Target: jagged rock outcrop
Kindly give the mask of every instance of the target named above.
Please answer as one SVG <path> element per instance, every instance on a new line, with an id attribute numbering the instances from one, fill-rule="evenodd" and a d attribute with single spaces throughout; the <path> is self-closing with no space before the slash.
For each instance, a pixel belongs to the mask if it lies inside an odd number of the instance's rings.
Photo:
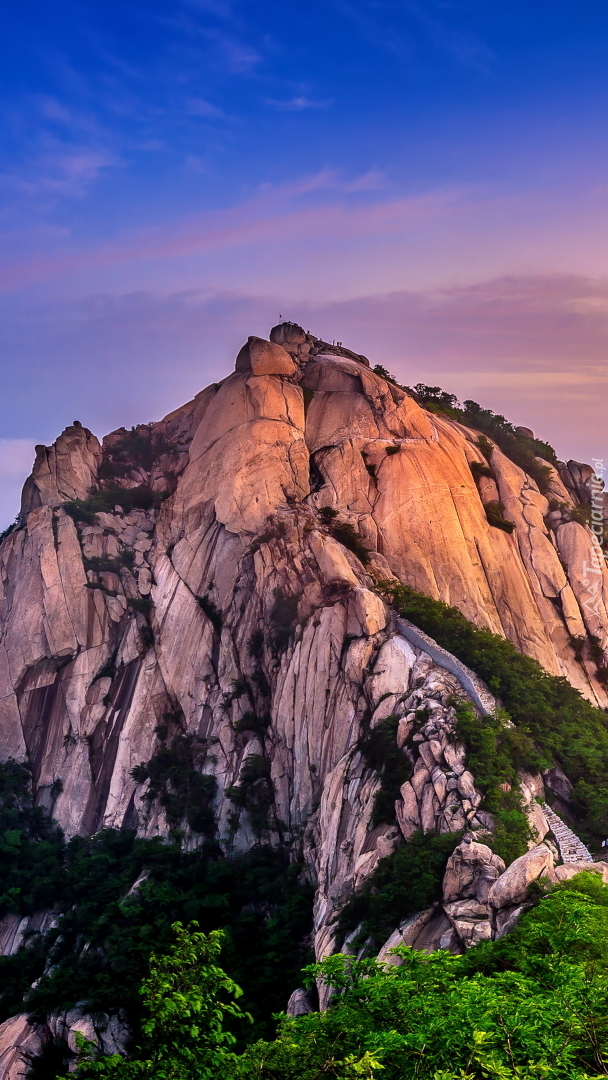
<path id="1" fill-rule="evenodd" d="M 68 834 L 88 834 L 105 826 L 137 828 L 142 835 L 167 834 L 169 823 L 136 771 L 178 732 L 204 740 L 200 767 L 218 781 L 213 806 L 218 838 L 227 850 L 244 849 L 261 840 L 302 845 L 316 891 L 314 938 L 318 957 L 336 947 L 334 916 L 344 900 L 394 847 L 417 830 L 443 832 L 492 829 L 461 747 L 453 743 L 454 698 L 467 699 L 483 713 L 492 697 L 423 637 L 408 635 L 375 591 L 376 579 L 393 577 L 458 607 L 475 623 L 507 637 L 552 673 L 565 676 L 591 700 L 607 706 L 606 684 L 599 679 L 597 651 L 608 643 L 608 572 L 600 567 L 601 591 L 590 609 L 580 568 L 596 558 L 592 535 L 580 521 L 551 518 L 549 498 L 496 447 L 492 454 L 493 479 L 472 474 L 471 463 L 486 464 L 475 431 L 424 410 L 408 393 L 371 371 L 367 359 L 286 324 L 273 330 L 270 341 L 251 337 L 238 355 L 235 372 L 159 423 L 108 435 L 102 445 L 79 423 L 65 430 L 52 449 L 39 448 L 32 476 L 25 485 L 20 524 L 0 546 L 0 744 L 2 756 L 31 760 L 38 802 L 49 808 Z M 443 905 L 395 932 L 415 947 L 462 947 L 503 932 L 525 899 L 525 885 L 553 865 L 548 824 L 532 795 L 528 801 L 537 843 L 523 867 L 506 869 L 483 843 L 462 844 L 449 863 Z M 365 759 L 360 736 L 390 714 L 399 718 L 397 739 L 413 768 L 396 804 L 397 826 L 370 826 L 379 779 Z M 370 551 L 366 565 L 331 531 L 328 507 L 359 534 Z M 490 524 L 484 506 L 498 498 L 515 529 L 511 535 Z M 247 814 L 258 783 L 272 794 L 265 821 Z M 551 492 L 560 505 L 574 506 L 573 492 L 554 469 Z M 107 501 L 78 508 L 99 488 Z"/>

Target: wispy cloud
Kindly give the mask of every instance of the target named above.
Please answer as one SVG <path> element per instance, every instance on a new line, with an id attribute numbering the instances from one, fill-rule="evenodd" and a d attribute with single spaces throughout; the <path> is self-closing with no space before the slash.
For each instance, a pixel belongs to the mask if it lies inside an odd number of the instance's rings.
<path id="1" fill-rule="evenodd" d="M 57 145 L 19 172 L 2 174 L 0 179 L 7 187 L 17 193 L 31 197 L 52 194 L 73 198 L 81 198 L 87 193 L 90 183 L 97 179 L 102 171 L 120 164 L 118 156 L 110 150 L 103 148 L 98 148 Z"/>
<path id="2" fill-rule="evenodd" d="M 306 96 L 298 96 L 287 100 L 277 100 L 270 98 L 265 98 L 264 103 L 274 107 L 280 111 L 300 112 L 306 110 L 325 109 L 333 104 L 333 99 L 327 99 L 323 100 L 317 99 L 313 99 Z"/>
<path id="3" fill-rule="evenodd" d="M 435 192 L 415 197 L 352 204 L 342 196 L 349 192 L 370 190 L 365 182 L 359 188 L 355 181 L 340 181 L 336 174 L 329 171 L 288 184 L 267 189 L 243 203 L 228 209 L 189 217 L 176 226 L 139 231 L 126 238 L 85 250 L 69 251 L 9 265 L 0 271 L 0 288 L 11 290 L 46 277 L 143 259 L 154 260 L 254 245 L 308 243 L 321 238 L 352 241 L 358 239 L 406 232 L 430 219 L 448 215 L 463 201 L 463 191 Z M 298 197 L 324 188 L 334 189 L 334 197 L 312 206 L 298 205 Z"/>
<path id="4" fill-rule="evenodd" d="M 384 174 L 380 170 L 371 169 L 345 184 L 344 189 L 347 193 L 363 192 L 376 190 L 384 186 L 385 180 Z"/>
<path id="5" fill-rule="evenodd" d="M 186 5 L 194 9 L 227 21 L 235 21 L 237 17 L 235 10 L 234 5 L 223 0 L 186 0 Z"/>
<path id="6" fill-rule="evenodd" d="M 63 123 L 72 123 L 73 119 L 73 115 L 69 109 L 54 97 L 40 95 L 38 99 L 40 111 L 44 118 Z"/>
<path id="7" fill-rule="evenodd" d="M 433 48 L 463 65 L 487 70 L 494 57 L 492 50 L 481 38 L 467 27 L 464 12 L 454 6 L 430 0 L 421 3 L 416 0 L 403 0 L 397 6 L 389 0 L 332 0 L 336 9 L 362 32 L 370 43 L 411 60 L 420 52 L 420 36 Z"/>
<path id="8" fill-rule="evenodd" d="M 188 115 L 212 119 L 217 119 L 224 118 L 225 114 L 223 110 L 204 99 L 200 98 L 191 98 L 186 103 L 186 111 Z"/>

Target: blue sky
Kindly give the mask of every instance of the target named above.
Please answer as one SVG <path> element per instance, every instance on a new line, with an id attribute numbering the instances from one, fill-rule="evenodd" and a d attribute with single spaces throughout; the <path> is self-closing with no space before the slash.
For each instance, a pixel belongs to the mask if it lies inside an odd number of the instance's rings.
<path id="1" fill-rule="evenodd" d="M 606 137 L 608 8 L 605 2 L 450 3 L 367 0 L 228 2 L 221 0 L 23 1 L 5 9 L 0 62 L 2 138 L 0 142 L 0 353 L 4 390 L 0 404 L 0 522 L 10 520 L 35 441 L 50 442 L 75 417 L 101 435 L 114 427 L 158 418 L 230 368 L 247 333 L 265 334 L 280 313 L 370 355 L 408 382 L 438 382 L 533 427 L 566 457 L 606 457 L 608 160 Z"/>

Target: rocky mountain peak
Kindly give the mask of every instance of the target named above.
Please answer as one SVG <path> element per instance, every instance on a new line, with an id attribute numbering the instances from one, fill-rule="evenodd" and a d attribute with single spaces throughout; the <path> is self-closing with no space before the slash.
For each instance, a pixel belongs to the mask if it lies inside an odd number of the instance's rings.
<path id="1" fill-rule="evenodd" d="M 399 919 L 392 938 L 420 947 L 464 948 L 508 931 L 526 905 L 530 883 L 566 861 L 538 800 L 560 798 L 558 809 L 575 823 L 572 787 L 558 760 L 548 760 L 546 788 L 539 772 L 514 774 L 501 791 L 518 787 L 529 825 L 528 848 L 509 865 L 488 847 L 497 825 L 469 762 L 458 724 L 493 722 L 499 702 L 475 670 L 391 607 L 391 588 L 400 587 L 461 613 L 466 631 L 486 630 L 582 693 L 580 700 L 607 707 L 606 652 L 608 641 L 608 573 L 579 506 L 590 477 L 586 466 L 542 462 L 543 488 L 487 435 L 445 411 L 430 408 L 362 356 L 286 322 L 272 328 L 268 341 L 252 335 L 239 352 L 233 372 L 160 421 L 110 433 L 102 443 L 79 423 L 66 428 L 52 447 L 39 447 L 32 475 L 25 484 L 20 521 L 0 545 L 0 743 L 3 757 L 30 763 L 37 805 L 46 807 L 68 835 L 85 836 L 107 828 L 135 830 L 142 837 L 179 835 L 191 851 L 212 843 L 223 858 L 264 844 L 289 852 L 315 890 L 313 938 L 317 955 L 360 944 L 341 912 L 385 860 L 419 837 L 455 836 L 440 901 Z M 591 598 L 584 567 L 597 567 L 599 586 Z M 4 931 L 9 943 L 16 932 L 8 913 Z"/>

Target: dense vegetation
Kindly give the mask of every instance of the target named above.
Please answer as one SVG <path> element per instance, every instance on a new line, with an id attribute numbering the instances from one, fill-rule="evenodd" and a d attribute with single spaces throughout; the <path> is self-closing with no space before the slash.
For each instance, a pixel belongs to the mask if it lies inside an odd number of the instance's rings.
<path id="1" fill-rule="evenodd" d="M 154 433 L 152 425 L 140 425 L 129 430 L 119 439 L 104 448 L 104 459 L 99 470 L 99 478 L 103 480 L 111 480 L 128 477 L 133 470 L 142 469 L 146 472 L 150 472 L 159 457 L 173 449 L 160 435 Z"/>
<path id="2" fill-rule="evenodd" d="M 381 823 L 392 824 L 395 820 L 395 800 L 400 797 L 400 788 L 411 776 L 411 762 L 397 744 L 397 731 L 400 718 L 396 715 L 389 715 L 371 729 L 368 717 L 364 717 L 363 732 L 358 743 L 358 748 L 368 766 L 376 772 L 380 779 L 380 786 L 375 796 L 371 824 L 372 828 Z"/>
<path id="3" fill-rule="evenodd" d="M 608 891 L 595 874 L 586 873 L 546 895 L 509 936 L 497 942 L 479 944 L 463 958 L 440 952 L 427 955 L 403 947 L 397 951 L 401 964 L 386 967 L 373 960 L 355 961 L 342 953 L 308 969 L 309 980 L 320 979 L 335 990 L 331 1008 L 294 1019 L 283 1018 L 275 1041 L 258 1041 L 239 1055 L 229 1048 L 222 1027 L 223 1015 L 238 1008 L 235 989 L 217 965 L 218 940 L 176 926 L 177 942 L 167 956 L 152 960 L 150 972 L 142 987 L 143 1039 L 129 1061 L 118 1055 L 96 1058 L 93 1048 L 84 1045 L 77 1080 L 145 1078 L 187 1080 L 221 1076 L 226 1080 L 301 1080 L 377 1078 L 384 1080 L 596 1080 L 608 1074 Z"/>
<path id="4" fill-rule="evenodd" d="M 500 713 L 496 716 L 478 717 L 468 704 L 460 702 L 455 705 L 456 719 L 455 737 L 466 747 L 468 767 L 475 777 L 476 786 L 483 796 L 481 808 L 492 813 L 495 825 L 492 837 L 483 839 L 508 865 L 527 851 L 532 839 L 532 832 L 523 805 L 518 769 L 530 763 L 534 756 L 534 746 L 528 735 L 506 723 L 506 716 Z"/>
<path id="5" fill-rule="evenodd" d="M 6 538 L 10 535 L 19 527 L 20 521 L 20 514 L 17 514 L 13 522 L 0 533 L 0 544 Z"/>
<path id="6" fill-rule="evenodd" d="M 469 755 L 469 764 L 482 790 L 491 788 L 496 798 L 497 783 L 513 783 L 518 766 L 533 769 L 550 768 L 558 761 L 573 784 L 575 800 L 572 809 L 589 837 L 608 836 L 608 717 L 605 712 L 589 703 L 566 679 L 550 675 L 535 660 L 520 653 L 508 640 L 476 627 L 457 609 L 402 585 L 386 582 L 380 586 L 399 612 L 461 660 L 484 680 L 503 706 L 502 721 L 484 720 L 482 724 L 467 724 L 463 716 L 461 730 Z M 510 733 L 505 724 L 509 719 L 515 728 Z"/>
<path id="7" fill-rule="evenodd" d="M 221 927 L 225 930 L 222 959 L 227 970 L 244 988 L 245 1007 L 255 1019 L 246 1028 L 247 1035 L 269 1033 L 272 1014 L 282 1008 L 292 990 L 298 985 L 300 967 L 309 957 L 304 940 L 310 929 L 312 889 L 299 881 L 302 866 L 290 864 L 287 853 L 260 846 L 247 853 L 225 859 L 209 840 L 196 852 L 183 851 L 177 838 L 173 842 L 139 839 L 131 831 L 105 831 L 89 838 L 73 838 L 68 844 L 44 811 L 31 807 L 28 769 L 13 762 L 0 766 L 0 870 L 2 874 L 1 913 L 30 914 L 42 908 L 55 908 L 58 924 L 44 935 L 36 935 L 13 956 L 0 957 L 0 1022 L 25 1008 L 36 1016 L 84 1002 L 89 1009 L 110 1012 L 125 1008 L 137 1037 L 141 1012 L 138 988 L 153 950 L 163 953 L 172 941 L 171 925 L 176 919 L 197 920 L 206 933 Z M 154 781 L 162 787 L 165 777 L 162 762 L 153 767 Z"/>
<path id="8" fill-rule="evenodd" d="M 337 922 L 338 933 L 342 939 L 357 930 L 356 945 L 368 942 L 371 949 L 379 949 L 399 924 L 411 914 L 422 911 L 441 899 L 443 878 L 447 861 L 462 836 L 453 833 L 435 834 L 416 832 L 408 842 L 380 861 L 375 871 L 341 909 Z"/>
<path id="9" fill-rule="evenodd" d="M 0 766 L 0 917 L 9 912 L 22 915 L 44 908 L 53 903 L 60 891 L 63 875 L 64 838 L 61 831 L 42 809 L 33 805 L 31 794 L 31 775 L 27 766 L 11 760 Z"/>
<path id="10" fill-rule="evenodd" d="M 251 1018 L 234 1002 L 243 992 L 217 964 L 223 935 L 218 930 L 206 935 L 198 931 L 196 922 L 186 931 L 178 921 L 171 928 L 177 939 L 167 955 L 150 957 L 149 972 L 141 987 L 143 1014 L 140 1043 L 129 1061 L 117 1054 L 95 1061 L 94 1046 L 77 1036 L 80 1048 L 78 1077 L 152 1077 L 156 1080 L 178 1080 L 193 1076 L 198 1080 L 214 1080 L 235 1057 L 225 1049 L 236 1041 L 222 1026 L 226 1015 L 243 1021 Z"/>
<path id="11" fill-rule="evenodd" d="M 169 825 L 175 832 L 182 823 L 186 823 L 192 831 L 206 836 L 211 841 L 216 834 L 216 823 L 212 805 L 217 789 L 217 782 L 214 776 L 201 771 L 209 755 L 209 741 L 192 735 L 176 734 L 168 744 L 166 727 L 158 727 L 156 732 L 161 744 L 150 760 L 135 767 L 130 774 L 139 783 L 149 782 L 144 799 L 149 805 L 156 799 L 164 810 Z"/>

